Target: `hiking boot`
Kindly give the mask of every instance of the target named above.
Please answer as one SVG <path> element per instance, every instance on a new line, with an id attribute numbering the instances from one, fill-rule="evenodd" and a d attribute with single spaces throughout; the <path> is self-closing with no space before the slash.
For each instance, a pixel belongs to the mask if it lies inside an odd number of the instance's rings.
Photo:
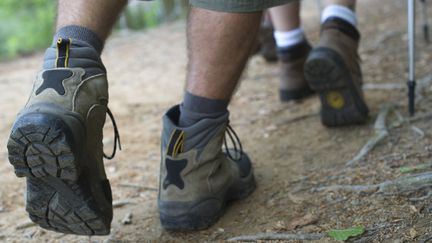
<path id="1" fill-rule="evenodd" d="M 53 61 L 56 67 L 43 69 L 37 76 L 30 98 L 24 108 L 18 115 L 12 129 L 8 144 L 9 161 L 15 168 L 15 172 L 18 177 L 27 177 L 26 209 L 32 221 L 44 228 L 58 232 L 83 235 L 104 235 L 109 234 L 112 217 L 112 199 L 110 185 L 104 170 L 102 136 L 107 111 L 112 116 L 107 107 L 108 99 L 108 85 L 104 67 L 101 62 L 93 62 L 80 55 L 93 55 L 94 50 L 88 46 L 72 44 L 70 39 L 59 39 L 56 48 L 50 48 L 47 52 L 57 51 L 57 58 Z M 89 69 L 77 68 L 75 64 L 81 62 L 94 64 Z M 117 130 L 115 125 L 116 136 L 115 143 L 119 139 Z"/>
<path id="2" fill-rule="evenodd" d="M 362 75 L 358 50 L 360 34 L 356 28 L 347 22 L 339 18 L 330 18 L 322 26 L 321 38 L 318 45 L 310 54 L 305 65 L 305 76 L 312 88 L 320 94 L 321 106 L 321 120 L 324 125 L 330 127 L 366 123 L 369 111 L 364 99 L 362 88 Z"/>
<path id="3" fill-rule="evenodd" d="M 261 24 L 260 29 L 258 35 L 258 41 L 260 49 L 260 52 L 264 59 L 268 62 L 276 62 L 278 59 L 276 47 L 276 42 L 273 34 L 274 30 L 274 29 L 270 21 L 265 21 Z"/>
<path id="4" fill-rule="evenodd" d="M 180 113 L 179 107 L 175 106 L 169 110 L 163 119 L 164 126 L 162 133 L 162 157 L 160 173 L 160 183 L 158 203 L 161 223 L 165 229 L 181 231 L 205 229 L 214 224 L 223 213 L 227 202 L 244 198 L 251 194 L 255 188 L 255 182 L 251 163 L 247 155 L 242 152 L 242 148 L 237 136 L 228 124 L 228 113 L 218 118 L 204 119 L 187 128 L 181 128 L 177 126 Z M 226 132 L 235 145 L 234 150 L 225 149 L 222 153 L 222 144 L 226 145 L 225 134 Z"/>
<path id="5" fill-rule="evenodd" d="M 293 100 L 299 100 L 305 98 L 314 94 L 315 93 L 309 86 L 307 82 L 304 77 L 303 67 L 307 57 L 311 49 L 311 47 L 307 40 L 290 47 L 286 48 L 278 48 L 278 53 L 280 65 L 280 85 L 279 96 L 281 101 L 286 102 Z"/>

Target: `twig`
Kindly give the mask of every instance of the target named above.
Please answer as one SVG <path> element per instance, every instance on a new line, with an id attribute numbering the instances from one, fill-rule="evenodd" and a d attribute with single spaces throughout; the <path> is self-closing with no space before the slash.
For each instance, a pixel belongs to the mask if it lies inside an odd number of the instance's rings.
<path id="1" fill-rule="evenodd" d="M 417 172 L 422 170 L 426 170 L 427 169 L 432 168 L 432 162 L 428 162 L 430 163 L 425 163 L 412 166 L 400 167 L 399 170 L 402 173 L 408 173 Z"/>
<path id="2" fill-rule="evenodd" d="M 322 191 L 338 191 L 357 192 L 373 193 L 377 192 L 379 189 L 379 185 L 334 185 L 330 186 L 326 186 L 315 189 L 319 192 Z"/>
<path id="3" fill-rule="evenodd" d="M 362 88 L 364 89 L 362 90 L 394 90 L 403 89 L 404 87 L 402 84 L 398 83 L 366 83 L 368 84 L 364 84 Z"/>
<path id="4" fill-rule="evenodd" d="M 423 113 L 415 116 L 411 118 L 408 118 L 406 121 L 409 123 L 418 122 L 416 121 L 422 120 L 426 120 L 432 118 L 432 112 L 426 112 L 428 113 Z"/>
<path id="5" fill-rule="evenodd" d="M 379 113 L 375 122 L 374 129 L 374 133 L 375 135 L 370 139 L 367 142 L 357 154 L 354 158 L 346 163 L 347 166 L 351 166 L 357 162 L 362 159 L 380 143 L 383 139 L 387 137 L 389 133 L 386 124 L 386 120 L 389 113 L 394 109 L 394 105 L 387 105 L 383 107 Z"/>
<path id="6" fill-rule="evenodd" d="M 118 200 L 113 202 L 113 208 L 117 208 L 122 207 L 126 205 L 133 204 L 134 204 L 136 203 L 130 200 L 126 199 L 127 200 Z"/>
<path id="7" fill-rule="evenodd" d="M 32 222 L 33 221 L 30 221 L 22 223 L 15 227 L 17 228 L 14 229 L 19 230 L 31 227 L 36 226 L 36 223 Z"/>
<path id="8" fill-rule="evenodd" d="M 320 114 L 315 112 L 313 113 L 311 113 L 302 115 L 292 118 L 285 119 L 276 123 L 276 125 L 283 125 L 299 121 L 312 117 L 317 116 Z"/>
<path id="9" fill-rule="evenodd" d="M 132 223 L 132 212 L 128 212 L 121 221 L 122 224 L 124 225 L 128 225 Z"/>
<path id="10" fill-rule="evenodd" d="M 425 137 L 425 133 L 419 128 L 416 126 L 412 125 L 411 128 L 418 136 L 419 134 L 419 138 L 421 139 Z"/>
<path id="11" fill-rule="evenodd" d="M 427 194 L 424 196 L 416 198 L 410 198 L 409 200 L 413 202 L 423 201 L 424 200 L 428 199 L 432 197 L 432 192 L 430 189 Z"/>
<path id="12" fill-rule="evenodd" d="M 145 190 L 154 191 L 158 191 L 158 189 L 153 187 L 141 186 L 142 185 L 132 184 L 123 183 L 118 185 L 121 187 L 125 187 L 134 188 Z"/>
<path id="13" fill-rule="evenodd" d="M 227 241 L 231 242 L 234 241 L 249 241 L 268 240 L 319 240 L 325 237 L 327 235 L 323 233 L 298 234 L 280 233 L 272 233 L 268 232 L 266 233 L 260 233 L 253 235 L 248 235 L 238 236 L 227 239 Z"/>
<path id="14" fill-rule="evenodd" d="M 359 192 L 372 193 L 381 193 L 385 195 L 396 195 L 401 194 L 407 192 L 416 191 L 428 187 L 432 186 L 432 172 L 428 172 L 420 174 L 402 177 L 394 180 L 389 180 L 378 184 L 368 185 L 337 185 L 321 187 L 316 189 L 316 191 L 343 191 L 354 192 L 361 193 Z"/>

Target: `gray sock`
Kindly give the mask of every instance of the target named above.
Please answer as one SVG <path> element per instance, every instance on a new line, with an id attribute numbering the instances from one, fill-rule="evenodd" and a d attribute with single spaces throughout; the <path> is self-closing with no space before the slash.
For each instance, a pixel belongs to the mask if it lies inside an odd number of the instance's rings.
<path id="1" fill-rule="evenodd" d="M 86 72 L 85 78 L 87 77 L 106 72 L 105 68 L 101 60 L 100 56 L 104 43 L 94 32 L 84 27 L 74 25 L 62 27 L 54 36 L 52 46 L 45 51 L 43 68 L 46 69 L 54 68 L 57 55 L 57 40 L 60 38 L 67 39 L 71 39 L 71 44 L 69 52 L 68 67 L 77 67 L 84 68 Z"/>
<path id="2" fill-rule="evenodd" d="M 224 100 L 210 99 L 194 95 L 188 92 L 185 92 L 183 102 L 180 106 L 180 110 L 179 127 L 188 127 L 198 122 L 203 119 L 210 118 L 216 118 L 221 116 L 227 113 L 227 107 L 229 102 Z"/>

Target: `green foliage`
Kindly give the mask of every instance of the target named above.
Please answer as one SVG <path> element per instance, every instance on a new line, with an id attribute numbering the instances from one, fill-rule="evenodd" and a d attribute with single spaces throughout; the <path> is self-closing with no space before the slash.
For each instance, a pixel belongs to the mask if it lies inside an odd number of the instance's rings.
<path id="1" fill-rule="evenodd" d="M 365 228 L 362 226 L 358 226 L 356 227 L 340 230 L 331 230 L 328 232 L 328 236 L 335 240 L 338 240 L 343 241 L 347 240 L 351 237 L 362 235 L 365 232 Z"/>
<path id="2" fill-rule="evenodd" d="M 2 60 L 22 54 L 30 53 L 35 50 L 45 48 L 50 44 L 54 29 L 56 0 L 0 0 L 0 60 Z M 165 1 L 154 1 L 150 2 L 144 1 L 137 1 L 132 3 L 127 7 L 123 17 L 123 24 L 117 26 L 124 28 L 135 30 L 154 27 L 165 21 L 175 20 L 177 18 L 184 17 L 187 7 L 187 0 L 167 0 Z"/>
<path id="3" fill-rule="evenodd" d="M 411 173 L 421 171 L 423 171 L 432 167 L 432 165 L 431 163 L 427 163 L 425 164 L 420 164 L 415 166 L 403 167 L 402 167 L 399 169 L 401 173 Z"/>
<path id="4" fill-rule="evenodd" d="M 52 35 L 55 16 L 55 0 L 30 0 L 26 1 L 6 0 L 0 0 L 0 59 L 12 57 L 18 54 L 25 54 L 39 48 L 46 47 L 50 43 Z"/>

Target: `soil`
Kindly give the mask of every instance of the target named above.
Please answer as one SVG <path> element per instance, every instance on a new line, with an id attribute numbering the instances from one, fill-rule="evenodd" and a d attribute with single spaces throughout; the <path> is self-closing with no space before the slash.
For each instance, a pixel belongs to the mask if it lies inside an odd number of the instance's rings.
<path id="1" fill-rule="evenodd" d="M 181 100 L 186 68 L 185 24 L 181 21 L 144 32 L 116 33 L 109 41 L 102 57 L 109 71 L 110 89 L 110 106 L 115 115 L 121 133 L 123 149 L 114 160 L 106 161 L 106 168 L 111 184 L 115 201 L 128 201 L 125 205 L 115 208 L 111 235 L 103 237 L 83 237 L 50 232 L 30 224 L 25 209 L 23 197 L 25 190 L 24 180 L 16 178 L 7 160 L 6 141 L 16 114 L 24 104 L 30 91 L 33 79 L 41 65 L 43 53 L 6 62 L 0 64 L 0 162 L 0 242 L 128 242 L 161 241 L 200 242 L 222 241 L 235 236 L 265 232 L 315 233 L 364 225 L 366 233 L 350 240 L 354 242 L 425 242 L 432 237 L 432 199 L 411 200 L 426 195 L 431 189 L 428 184 L 418 190 L 391 195 L 369 192 L 320 191 L 316 188 L 333 185 L 363 185 L 374 184 L 430 170 L 432 166 L 426 166 L 419 171 L 406 173 L 403 169 L 408 166 L 430 163 L 432 155 L 430 117 L 419 120 L 411 124 L 402 124 L 389 130 L 389 135 L 367 156 L 350 167 L 345 166 L 374 134 L 373 125 L 379 111 L 384 104 L 395 104 L 402 115 L 408 117 L 405 85 L 407 72 L 406 0 L 362 0 L 357 4 L 362 36 L 360 51 L 363 65 L 366 98 L 371 111 L 367 125 L 330 129 L 321 126 L 319 115 L 320 104 L 316 96 L 299 103 L 281 104 L 278 99 L 278 65 L 266 63 L 260 55 L 251 58 L 230 108 L 232 125 L 241 138 L 244 148 L 253 159 L 258 188 L 249 198 L 231 205 L 219 222 L 207 230 L 189 233 L 169 233 L 161 228 L 156 204 L 159 173 L 159 140 L 162 116 L 167 109 Z M 422 40 L 421 23 L 418 23 L 417 41 L 418 55 L 417 77 L 431 80 L 432 45 L 428 45 Z M 319 34 L 319 17 L 315 1 L 305 1 L 303 11 L 304 26 L 311 42 L 316 44 Z M 432 112 L 431 85 L 424 85 L 419 93 L 422 98 L 417 104 L 417 114 Z M 111 124 L 107 124 L 105 143 L 108 151 L 113 144 Z M 130 224 L 121 224 L 122 219 L 131 212 L 132 216 Z M 332 242 L 329 236 L 315 242 Z M 389 90 L 384 88 L 378 84 L 389 84 Z M 397 118 L 390 116 L 390 122 Z"/>

